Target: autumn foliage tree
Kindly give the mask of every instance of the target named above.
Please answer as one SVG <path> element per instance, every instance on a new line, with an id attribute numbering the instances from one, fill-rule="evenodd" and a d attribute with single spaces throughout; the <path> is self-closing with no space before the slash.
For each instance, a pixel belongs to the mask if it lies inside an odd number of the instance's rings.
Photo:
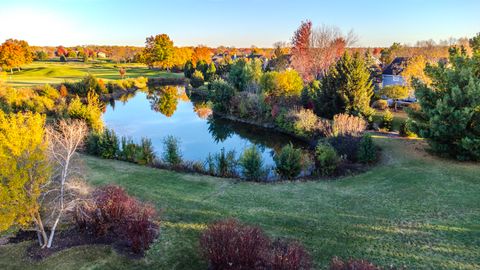
<path id="1" fill-rule="evenodd" d="M 312 72 L 312 56 L 310 53 L 311 44 L 310 40 L 312 32 L 312 22 L 308 20 L 301 23 L 300 27 L 296 30 L 292 39 L 291 58 L 291 64 L 293 68 L 299 72 L 304 80 L 307 81 L 314 79 Z"/>
<path id="2" fill-rule="evenodd" d="M 174 65 L 172 60 L 174 53 L 174 46 L 173 42 L 168 35 L 164 34 L 159 35 L 147 37 L 146 41 L 146 45 L 143 52 L 144 56 L 144 60 L 146 64 L 150 67 L 157 66 L 161 68 L 169 69 Z"/>
<path id="3" fill-rule="evenodd" d="M 47 155 L 47 145 L 44 126 L 45 122 L 45 117 L 39 114 L 25 113 L 12 114 L 7 115 L 0 110 L 0 213 L 0 231 L 5 230 L 12 226 L 27 227 L 33 220 L 38 230 L 44 230 L 41 216 L 39 199 L 42 193 L 42 186 L 49 181 L 50 173 Z"/>
<path id="4" fill-rule="evenodd" d="M 29 46 L 27 42 L 22 40 L 8 39 L 0 46 L 0 67 L 8 69 L 13 73 L 13 68 L 17 68 L 19 71 L 21 65 L 31 63 L 33 60 L 33 53 Z"/>

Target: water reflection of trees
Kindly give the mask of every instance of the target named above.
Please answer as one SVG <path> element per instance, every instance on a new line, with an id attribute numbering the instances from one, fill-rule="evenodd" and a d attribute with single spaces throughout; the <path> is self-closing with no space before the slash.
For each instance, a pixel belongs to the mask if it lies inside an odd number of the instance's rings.
<path id="1" fill-rule="evenodd" d="M 296 147 L 300 147 L 306 149 L 308 148 L 308 144 L 304 142 L 284 134 L 261 128 L 253 127 L 255 126 L 235 122 L 225 119 L 212 116 L 208 118 L 208 129 L 213 138 L 217 142 L 223 142 L 234 134 L 236 134 L 241 137 L 260 147 L 262 151 L 267 147 L 273 149 L 276 153 L 284 146 L 289 143 L 293 143 Z"/>
<path id="2" fill-rule="evenodd" d="M 197 102 L 193 104 L 194 106 L 193 111 L 202 119 L 206 119 L 210 116 L 213 114 L 211 113 L 213 113 L 211 104 L 207 102 Z"/>
<path id="3" fill-rule="evenodd" d="M 147 99 L 149 100 L 152 110 L 156 111 L 161 113 L 167 117 L 171 117 L 177 109 L 178 101 L 179 99 L 188 101 L 188 98 L 185 93 L 184 89 L 176 86 L 157 86 L 159 87 L 149 88 L 147 95 Z"/>

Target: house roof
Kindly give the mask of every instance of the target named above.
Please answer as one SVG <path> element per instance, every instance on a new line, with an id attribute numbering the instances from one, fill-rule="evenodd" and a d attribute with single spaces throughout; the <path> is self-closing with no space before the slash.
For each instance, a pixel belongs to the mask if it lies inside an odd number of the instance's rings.
<path id="1" fill-rule="evenodd" d="M 400 74 L 406 66 L 408 59 L 407 57 L 397 57 L 384 69 L 382 74 L 387 75 L 400 75 Z"/>

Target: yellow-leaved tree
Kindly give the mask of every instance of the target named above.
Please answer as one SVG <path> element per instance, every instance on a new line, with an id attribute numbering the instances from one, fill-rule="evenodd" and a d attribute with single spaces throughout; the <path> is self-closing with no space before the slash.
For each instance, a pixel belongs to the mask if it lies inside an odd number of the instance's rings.
<path id="1" fill-rule="evenodd" d="M 42 186 L 50 180 L 50 170 L 47 155 L 47 144 L 45 134 L 45 116 L 34 113 L 28 113 L 6 114 L 0 110 L 0 227 L 0 231 L 5 230 L 13 226 L 27 227 L 33 220 L 39 227 L 43 226 L 39 211 L 40 209 L 39 198 L 42 192 Z"/>

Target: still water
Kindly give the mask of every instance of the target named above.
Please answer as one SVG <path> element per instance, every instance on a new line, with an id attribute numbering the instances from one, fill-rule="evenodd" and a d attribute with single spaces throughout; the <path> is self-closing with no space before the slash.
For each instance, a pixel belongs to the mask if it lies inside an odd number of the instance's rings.
<path id="1" fill-rule="evenodd" d="M 159 88 L 139 91 L 129 96 L 124 96 L 119 100 L 113 101 L 107 106 L 103 119 L 107 127 L 114 130 L 120 136 L 132 137 L 137 143 L 143 137 L 151 138 L 157 156 L 161 156 L 163 149 L 163 139 L 170 134 L 180 140 L 180 146 L 184 160 L 197 161 L 204 161 L 209 154 L 217 153 L 223 148 L 236 151 L 238 157 L 244 149 L 253 144 L 259 146 L 263 156 L 264 164 L 270 166 L 274 164 L 273 159 L 274 152 L 290 142 L 300 147 L 307 147 L 303 143 L 288 136 L 263 129 L 211 116 L 211 108 L 205 102 L 195 102 L 189 99 L 185 92 L 184 87 L 170 86 L 164 86 Z"/>

